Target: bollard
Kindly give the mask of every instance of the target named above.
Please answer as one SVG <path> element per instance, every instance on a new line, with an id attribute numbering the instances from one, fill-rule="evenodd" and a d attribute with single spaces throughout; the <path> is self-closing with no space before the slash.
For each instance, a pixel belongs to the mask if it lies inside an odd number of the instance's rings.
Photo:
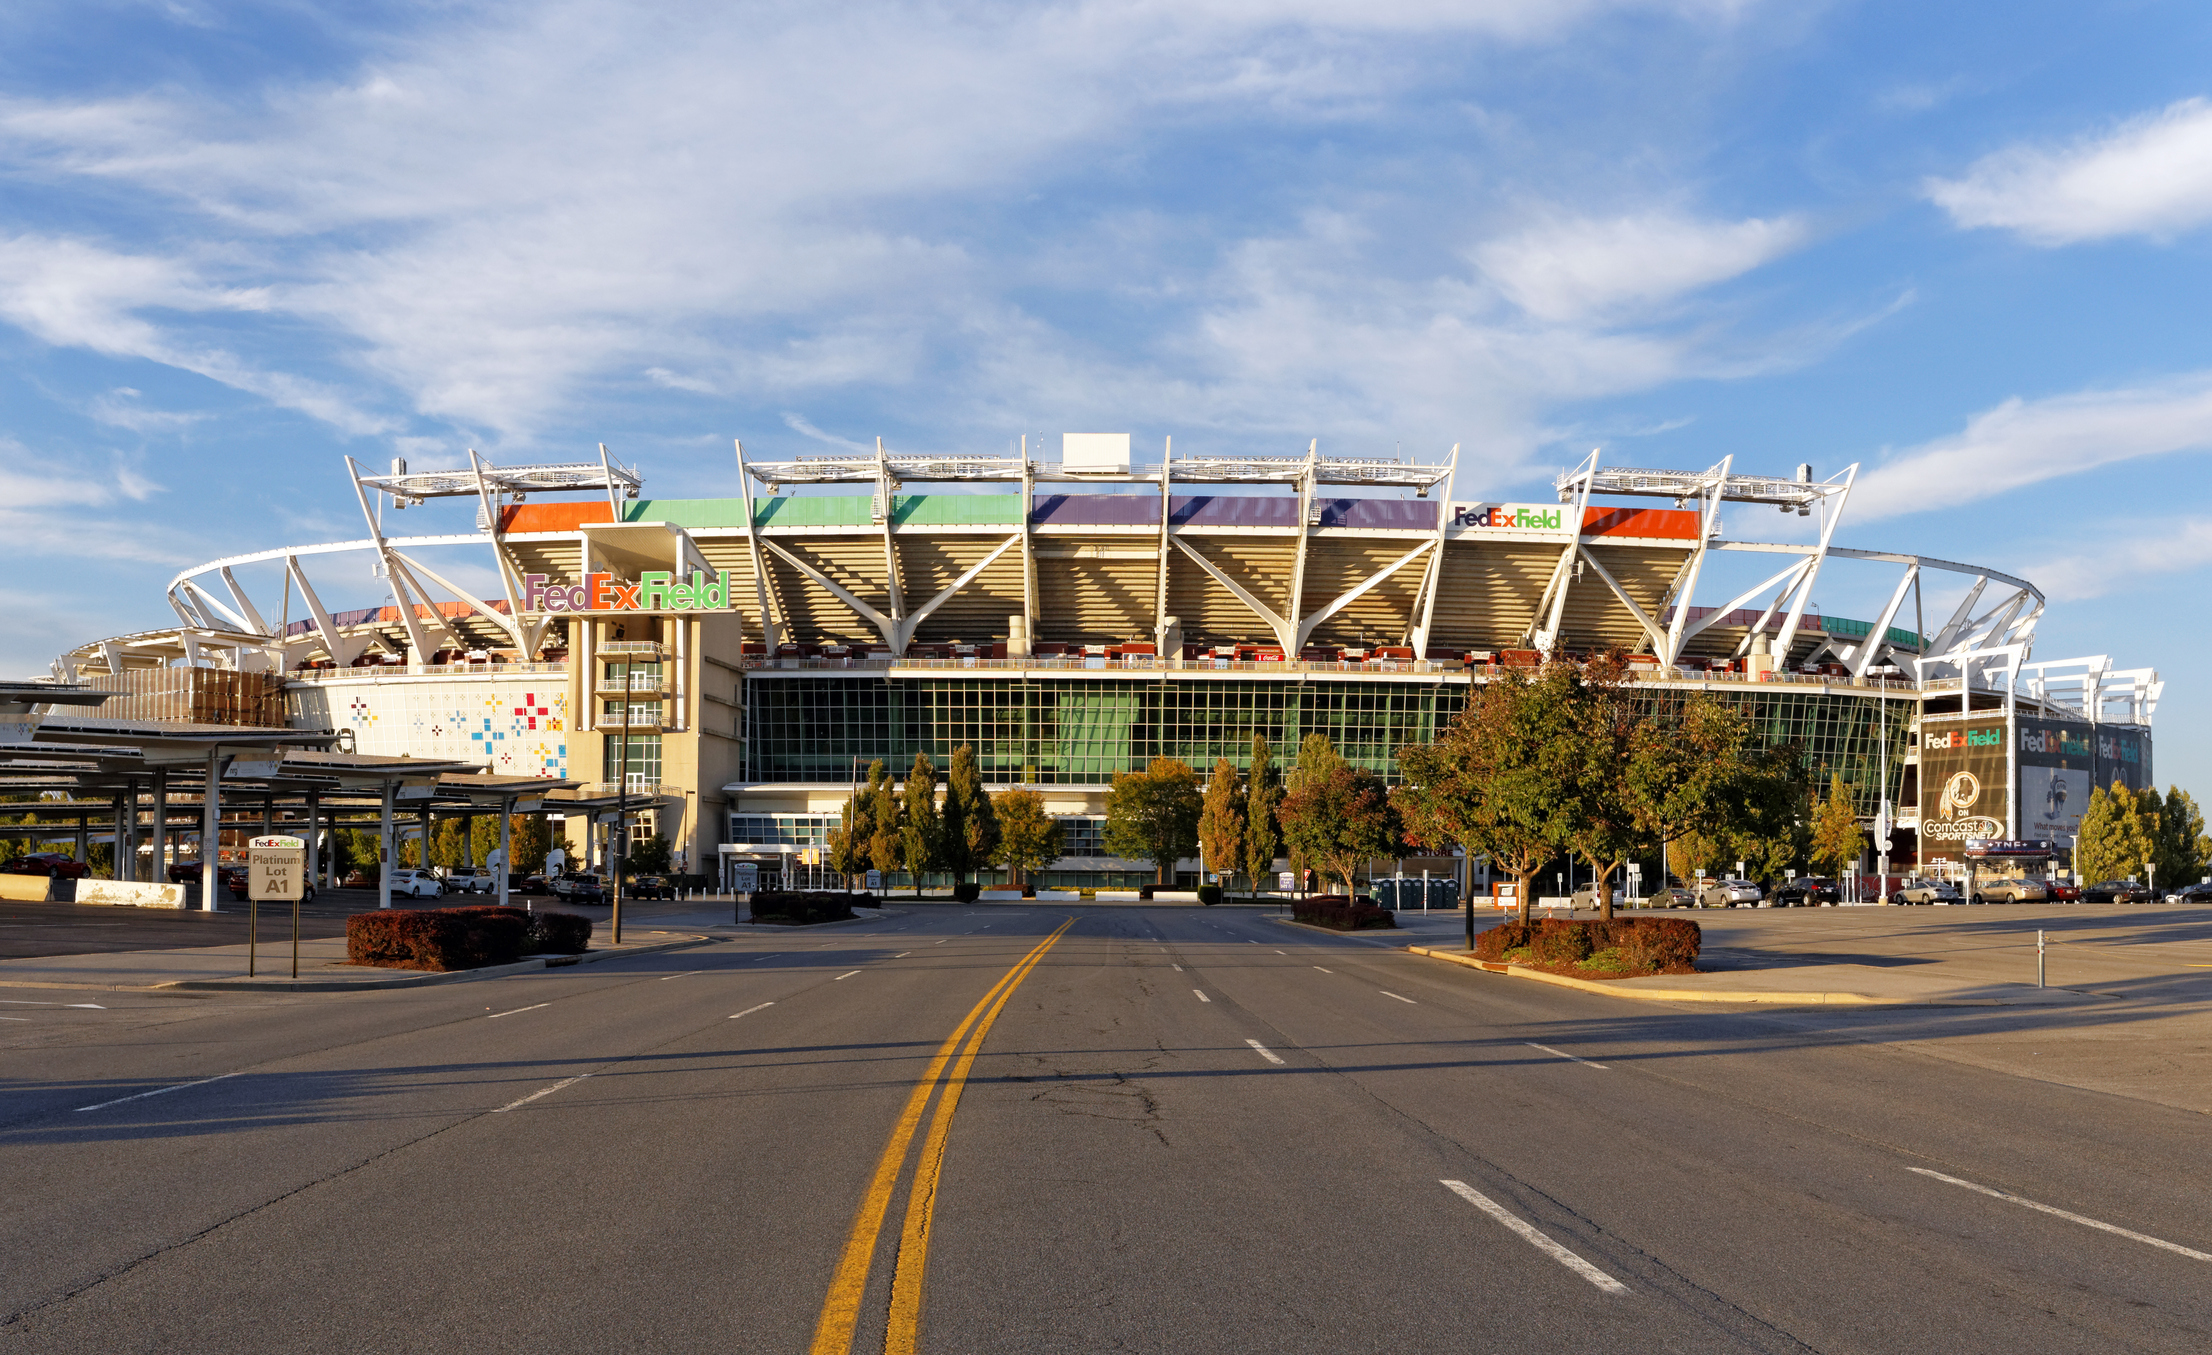
<path id="1" fill-rule="evenodd" d="M 2037 986 L 2041 988 L 2045 987 L 2045 957 L 2046 947 L 2044 930 L 2039 929 L 2037 943 Z"/>

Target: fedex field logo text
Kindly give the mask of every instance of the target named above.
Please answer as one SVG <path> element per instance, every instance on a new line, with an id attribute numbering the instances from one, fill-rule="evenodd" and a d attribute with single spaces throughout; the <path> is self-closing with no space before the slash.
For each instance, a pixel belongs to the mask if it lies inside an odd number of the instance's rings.
<path id="1" fill-rule="evenodd" d="M 1511 529 L 1557 531 L 1562 529 L 1564 520 L 1563 509 L 1542 506 L 1497 504 L 1463 507 L 1454 509 L 1453 525 L 1457 527 L 1485 527 Z"/>
<path id="2" fill-rule="evenodd" d="M 730 609 L 731 578 L 727 570 L 710 574 L 693 570 L 686 581 L 667 571 L 646 571 L 634 583 L 605 572 L 588 573 L 582 582 L 572 585 L 552 583 L 545 574 L 524 574 L 524 610 L 534 612 L 665 612 L 724 611 Z"/>

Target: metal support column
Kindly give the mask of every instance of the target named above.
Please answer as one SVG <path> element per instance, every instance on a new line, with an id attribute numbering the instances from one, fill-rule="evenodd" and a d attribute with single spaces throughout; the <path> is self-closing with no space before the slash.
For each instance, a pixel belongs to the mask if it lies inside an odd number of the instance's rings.
<path id="1" fill-rule="evenodd" d="M 382 785 L 379 831 L 378 907 L 385 910 L 391 908 L 391 876 L 396 855 L 394 836 L 394 814 L 398 783 L 388 779 Z"/>
<path id="2" fill-rule="evenodd" d="M 220 911 L 217 902 L 219 884 L 218 865 L 221 825 L 221 798 L 220 783 L 232 759 L 211 750 L 206 761 L 201 840 L 201 907 L 203 911 Z"/>
<path id="3" fill-rule="evenodd" d="M 168 883 L 167 866 L 167 792 L 168 772 L 166 768 L 154 770 L 151 780 L 152 821 L 151 834 L 151 876 L 154 883 Z"/>

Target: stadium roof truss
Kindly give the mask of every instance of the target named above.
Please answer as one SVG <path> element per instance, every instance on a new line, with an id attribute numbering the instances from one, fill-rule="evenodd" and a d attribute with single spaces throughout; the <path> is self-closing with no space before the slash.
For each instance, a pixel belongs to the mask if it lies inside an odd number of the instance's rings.
<path id="1" fill-rule="evenodd" d="M 1819 480 L 1737 474 L 1729 457 L 1700 472 L 1605 466 L 1597 451 L 1553 481 L 1560 508 L 1549 530 L 1474 530 L 1449 500 L 1459 449 L 1437 462 L 1323 455 L 1317 441 L 1293 457 L 1183 456 L 1136 468 L 1040 462 L 1028 456 L 897 453 L 877 447 L 754 463 L 737 444 L 738 500 L 642 500 L 643 477 L 600 448 L 596 462 L 499 467 L 470 451 L 466 468 L 374 474 L 347 458 L 367 537 L 228 556 L 178 573 L 166 589 L 177 627 L 93 641 L 56 660 L 56 677 L 178 664 L 278 672 L 318 657 L 347 668 L 369 652 L 504 651 L 525 662 L 545 649 L 554 617 L 525 609 L 524 574 L 724 570 L 770 648 L 799 639 L 838 640 L 901 655 L 926 636 L 1006 634 L 1016 614 L 1037 639 L 1041 618 L 1068 636 L 1170 639 L 1179 630 L 1227 641 L 1263 634 L 1293 660 L 1310 645 L 1370 636 L 1426 656 L 1433 644 L 1555 650 L 1621 645 L 1675 668 L 1689 653 L 1742 655 L 1764 634 L 1776 655 L 1843 664 L 1854 682 L 1896 665 L 1926 683 L 2004 689 L 2100 718 L 2115 707 L 2146 721 L 2161 688 L 2153 671 L 2113 671 L 2105 658 L 2033 662 L 2032 645 L 2045 597 L 2025 579 L 1939 557 L 1852 549 L 1835 542 L 1859 467 Z M 1898 577 L 1873 624 L 1807 615 L 1815 585 L 1831 559 L 1897 565 Z M 367 552 L 394 605 L 334 614 L 308 575 L 313 556 Z M 1812 541 L 1766 543 L 1722 536 L 1722 505 L 1757 505 L 1818 520 Z M 1781 556 L 1778 570 L 1718 606 L 1694 606 L 1705 566 L 1719 552 Z M 477 498 L 476 532 L 389 536 L 383 511 L 468 495 Z M 489 546 L 501 596 L 485 600 L 429 562 L 427 550 Z M 1333 488 L 1395 489 L 1446 502 L 1356 525 Z M 1971 580 L 1952 616 L 1930 635 L 1922 613 L 1922 582 L 1931 571 Z M 244 565 L 280 563 L 284 596 L 274 615 L 236 577 Z M 1018 486 L 1013 495 L 901 495 L 909 484 Z M 781 496 L 784 486 L 870 485 L 869 495 L 847 499 Z M 1138 494 L 1038 496 L 1039 485 L 1142 486 Z M 1246 500 L 1202 493 L 1221 485 L 1271 486 L 1272 493 Z M 1671 515 L 1592 501 L 1671 499 Z M 1055 517 L 1045 504 L 1094 506 Z M 605 495 L 604 510 L 573 497 Z M 534 495 L 566 500 L 522 507 Z"/>

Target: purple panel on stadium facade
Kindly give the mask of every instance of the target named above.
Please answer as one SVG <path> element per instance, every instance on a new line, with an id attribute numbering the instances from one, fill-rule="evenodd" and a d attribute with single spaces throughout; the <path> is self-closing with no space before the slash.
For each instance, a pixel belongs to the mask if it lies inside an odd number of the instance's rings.
<path id="1" fill-rule="evenodd" d="M 1178 526 L 1266 527 L 1294 528 L 1297 521 L 1297 498 L 1289 496 L 1265 496 L 1191 495 L 1172 498 L 1172 522 Z"/>
<path id="2" fill-rule="evenodd" d="M 1322 526 L 1374 530 L 1412 530 L 1433 531 L 1437 525 L 1439 509 L 1438 503 L 1419 501 L 1361 498 L 1323 501 L 1320 522 Z"/>
<path id="3" fill-rule="evenodd" d="M 1158 498 L 1142 495 L 1100 494 L 1040 494 L 1033 497 L 1032 525 L 1157 525 L 1159 518 Z"/>

